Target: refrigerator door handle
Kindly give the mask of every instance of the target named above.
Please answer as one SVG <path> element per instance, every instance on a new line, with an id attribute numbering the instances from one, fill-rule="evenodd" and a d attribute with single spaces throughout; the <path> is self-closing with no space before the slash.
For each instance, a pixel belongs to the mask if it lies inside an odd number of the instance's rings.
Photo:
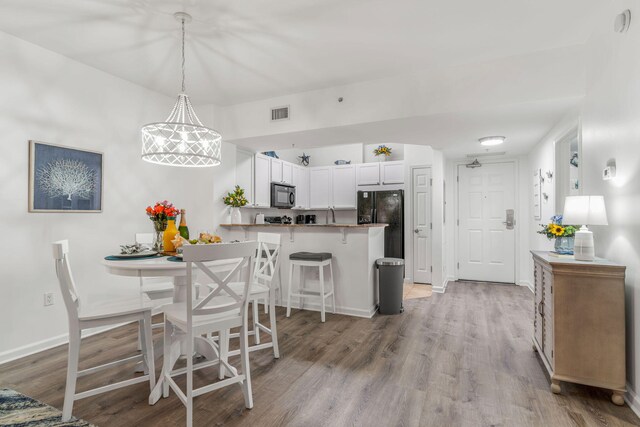
<path id="1" fill-rule="evenodd" d="M 372 223 L 377 223 L 377 209 L 374 208 L 373 211 L 372 219 Z"/>

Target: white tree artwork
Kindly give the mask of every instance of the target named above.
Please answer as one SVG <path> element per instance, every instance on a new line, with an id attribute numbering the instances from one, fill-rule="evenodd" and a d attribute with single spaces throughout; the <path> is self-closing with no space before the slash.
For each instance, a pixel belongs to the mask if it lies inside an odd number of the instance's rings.
<path id="1" fill-rule="evenodd" d="M 38 170 L 37 173 L 41 190 L 50 197 L 54 197 L 67 196 L 67 200 L 71 201 L 73 196 L 85 198 L 89 198 L 93 193 L 95 189 L 95 171 L 91 169 L 84 163 L 78 160 L 64 159 L 60 159 L 49 162 Z"/>

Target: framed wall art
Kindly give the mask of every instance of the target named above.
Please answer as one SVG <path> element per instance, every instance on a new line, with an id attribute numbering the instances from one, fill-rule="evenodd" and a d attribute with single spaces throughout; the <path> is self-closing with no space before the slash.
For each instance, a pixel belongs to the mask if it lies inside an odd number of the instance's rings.
<path id="1" fill-rule="evenodd" d="M 34 141 L 29 141 L 29 212 L 78 212 L 89 213 L 102 211 L 103 175 L 103 153 L 91 151 Z"/>

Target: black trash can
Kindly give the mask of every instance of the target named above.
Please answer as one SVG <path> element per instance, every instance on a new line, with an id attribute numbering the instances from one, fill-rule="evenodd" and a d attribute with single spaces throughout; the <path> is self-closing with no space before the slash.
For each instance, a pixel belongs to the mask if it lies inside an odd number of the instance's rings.
<path id="1" fill-rule="evenodd" d="M 404 266 L 404 260 L 397 258 L 381 258 L 376 261 L 376 265 L 378 269 L 379 299 L 379 313 L 384 314 L 398 314 L 404 311 L 402 302 L 403 298 Z"/>

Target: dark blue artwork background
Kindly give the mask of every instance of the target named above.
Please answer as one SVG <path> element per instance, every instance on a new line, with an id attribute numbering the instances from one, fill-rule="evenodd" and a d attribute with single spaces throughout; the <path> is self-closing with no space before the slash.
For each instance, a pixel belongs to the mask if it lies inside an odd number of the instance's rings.
<path id="1" fill-rule="evenodd" d="M 38 143 L 34 143 L 34 168 L 33 209 L 38 210 L 86 210 L 88 211 L 101 210 L 102 176 L 102 154 L 83 151 L 75 149 L 60 147 Z M 94 178 L 94 191 L 91 197 L 87 199 L 74 196 L 70 203 L 65 196 L 52 198 L 41 190 L 37 171 L 48 163 L 60 159 L 78 160 L 86 164 L 91 170 L 95 171 Z"/>

